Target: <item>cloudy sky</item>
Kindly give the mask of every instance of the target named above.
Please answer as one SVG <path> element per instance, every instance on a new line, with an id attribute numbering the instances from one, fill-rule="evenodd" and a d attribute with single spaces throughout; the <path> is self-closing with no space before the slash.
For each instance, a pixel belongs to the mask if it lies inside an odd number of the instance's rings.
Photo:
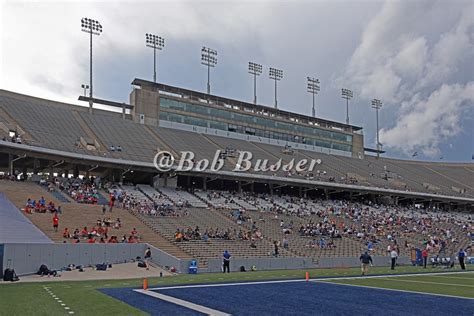
<path id="1" fill-rule="evenodd" d="M 284 78 L 279 84 L 279 108 L 309 115 L 311 111 L 311 95 L 306 92 L 306 76 L 312 76 L 321 79 L 321 91 L 317 98 L 317 116 L 327 119 L 345 122 L 345 104 L 340 95 L 340 88 L 345 87 L 355 91 L 350 110 L 351 123 L 364 127 L 366 147 L 375 147 L 375 112 L 369 105 L 372 98 L 382 99 L 383 107 L 380 113 L 381 141 L 388 156 L 411 159 L 414 152 L 419 153 L 417 159 L 460 161 L 471 161 L 474 149 L 474 2 L 469 0 L 335 1 L 308 1 L 298 0 L 276 1 L 134 1 L 115 3 L 108 1 L 0 1 L 0 88 L 77 104 L 77 96 L 82 93 L 80 85 L 88 82 L 88 36 L 80 30 L 80 18 L 87 17 L 100 20 L 104 32 L 94 39 L 94 96 L 122 102 L 127 101 L 133 78 L 152 79 L 153 51 L 145 46 L 145 33 L 150 32 L 165 37 L 165 48 L 158 55 L 158 80 L 164 83 L 202 91 L 206 89 L 206 70 L 200 63 L 200 49 L 204 45 L 218 50 L 218 64 L 211 74 L 212 93 L 252 102 L 253 82 L 247 71 L 248 61 L 264 64 L 264 72 L 258 80 L 258 98 L 260 104 L 273 105 L 273 84 L 268 78 L 268 66 L 284 69 Z"/>

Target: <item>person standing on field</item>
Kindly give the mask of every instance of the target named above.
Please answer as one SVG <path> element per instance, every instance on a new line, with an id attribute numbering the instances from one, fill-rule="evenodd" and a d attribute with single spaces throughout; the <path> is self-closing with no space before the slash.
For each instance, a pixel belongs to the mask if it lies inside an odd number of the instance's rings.
<path id="1" fill-rule="evenodd" d="M 465 270 L 465 265 L 464 260 L 466 255 L 463 249 L 461 248 L 458 254 L 458 258 L 460 266 L 462 270 Z"/>
<path id="2" fill-rule="evenodd" d="M 426 269 L 427 264 L 428 252 L 426 249 L 427 248 L 423 249 L 422 254 L 423 263 L 423 267 Z"/>
<path id="3" fill-rule="evenodd" d="M 391 270 L 394 270 L 395 268 L 396 263 L 398 255 L 397 251 L 394 249 L 390 252 L 391 262 Z"/>
<path id="4" fill-rule="evenodd" d="M 366 275 L 368 272 L 368 271 L 369 264 L 372 265 L 372 259 L 366 250 L 366 252 L 360 256 L 361 265 L 362 275 Z"/>
<path id="5" fill-rule="evenodd" d="M 231 255 L 226 249 L 223 254 L 223 273 L 227 272 L 226 271 L 226 269 L 229 274 L 230 272 L 230 263 Z"/>

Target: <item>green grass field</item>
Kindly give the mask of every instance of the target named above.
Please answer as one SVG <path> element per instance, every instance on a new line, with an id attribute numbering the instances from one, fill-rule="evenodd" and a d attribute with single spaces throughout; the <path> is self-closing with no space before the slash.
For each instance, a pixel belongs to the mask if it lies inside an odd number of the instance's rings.
<path id="1" fill-rule="evenodd" d="M 77 315 L 145 315 L 141 311 L 101 293 L 96 289 L 111 287 L 141 287 L 143 280 L 139 279 L 131 280 L 109 280 L 91 281 L 23 283 L 0 284 L 0 315 L 64 315 L 68 314 L 64 309 L 44 288 L 46 286 L 65 304 Z M 474 298 L 474 273 L 470 272 L 462 274 L 391 277 L 364 279 L 327 280 L 337 283 L 368 286 L 458 296 Z M 279 271 L 236 272 L 227 274 L 216 273 L 212 274 L 182 275 L 169 276 L 161 278 L 152 278 L 148 280 L 150 287 L 166 285 L 225 282 L 272 280 L 281 279 L 303 279 L 305 275 L 305 270 L 283 270 Z M 344 269 L 320 269 L 308 270 L 311 278 L 344 277 L 356 276 L 360 275 L 360 268 L 346 268 Z M 386 274 L 444 272 L 447 270 L 435 269 L 423 269 L 419 267 L 398 267 L 394 272 L 388 268 L 375 268 L 370 269 L 370 274 Z"/>
<path id="2" fill-rule="evenodd" d="M 399 276 L 389 276 L 380 278 L 376 278 L 335 280 L 329 280 L 326 282 L 349 285 L 363 286 L 381 288 L 415 292 L 436 294 L 458 296 L 463 297 L 474 298 L 474 272 L 467 272 L 469 273 L 455 274 L 446 274 L 434 275 L 432 274 L 424 276 L 413 275 Z"/>

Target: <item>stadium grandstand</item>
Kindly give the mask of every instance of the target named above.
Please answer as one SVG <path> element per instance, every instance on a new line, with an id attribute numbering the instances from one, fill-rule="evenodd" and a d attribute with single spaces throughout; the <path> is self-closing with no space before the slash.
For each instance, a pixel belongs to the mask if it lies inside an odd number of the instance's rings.
<path id="1" fill-rule="evenodd" d="M 48 238 L 54 243 L 75 243 L 92 239 L 98 242 L 132 242 L 149 243 L 169 255 L 184 260 L 196 259 L 203 270 L 214 270 L 212 260 L 218 261 L 224 248 L 230 250 L 236 259 L 269 258 L 304 258 L 314 266 L 335 265 L 368 249 L 375 255 L 383 257 L 391 247 L 397 247 L 400 255 L 408 259 L 415 248 L 434 247 L 438 255 L 452 256 L 459 247 L 469 248 L 471 242 L 474 193 L 474 167 L 467 163 L 440 163 L 379 158 L 366 154 L 361 127 L 338 123 L 135 78 L 129 104 L 83 97 L 79 99 L 119 109 L 115 111 L 66 104 L 0 90 L 0 163 L 5 181 L 0 182 L 4 200 L 9 199 L 19 210 L 13 219 L 23 212 L 39 230 L 31 233 L 31 240 Z M 215 171 L 196 168 L 181 170 L 174 165 L 167 170 L 156 169 L 155 155 L 164 151 L 178 161 L 183 152 L 193 152 L 190 162 L 211 161 L 217 158 L 225 162 L 223 168 Z M 268 166 L 274 166 L 279 159 L 283 165 L 304 159 L 315 162 L 311 171 L 298 171 L 294 169 L 251 168 L 245 172 L 240 171 L 240 155 L 250 151 L 253 160 L 267 161 Z M 54 206 L 61 205 L 61 229 L 57 231 L 51 229 L 49 213 L 38 204 L 40 197 Z M 120 213 L 107 213 L 109 207 L 119 208 Z M 35 199 L 36 205 L 28 204 Z"/>
<path id="2" fill-rule="evenodd" d="M 474 156 L 472 148 L 474 85 L 472 78 L 474 1 L 406 1 L 177 1 L 116 2 L 100 1 L 39 1 L 2 3 L 2 37 L 0 89 L 0 315 L 418 315 L 474 315 Z M 199 91 L 199 70 L 207 75 L 206 91 Z M 254 100 L 244 101 L 252 86 Z M 198 45 L 201 37 L 214 48 Z M 200 54 L 200 65 L 194 60 L 193 51 Z M 216 68 L 219 53 L 224 63 Z M 242 59 L 248 55 L 258 63 Z"/>

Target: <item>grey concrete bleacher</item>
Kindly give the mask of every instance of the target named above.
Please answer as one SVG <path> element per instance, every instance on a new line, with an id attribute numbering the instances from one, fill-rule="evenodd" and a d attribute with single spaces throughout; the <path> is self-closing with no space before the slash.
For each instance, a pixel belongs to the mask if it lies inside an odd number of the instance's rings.
<path id="1" fill-rule="evenodd" d="M 102 141 L 108 147 L 109 155 L 114 158 L 123 158 L 141 161 L 153 161 L 153 157 L 157 152 L 157 148 L 159 147 L 159 143 L 149 136 L 145 130 L 144 126 L 128 120 L 124 120 L 118 117 L 98 114 L 91 114 L 84 112 L 80 112 L 81 116 L 91 129 Z M 122 151 L 110 152 L 111 145 L 115 147 L 122 146 Z"/>
<path id="2" fill-rule="evenodd" d="M 39 103 L 22 101 L 6 96 L 0 96 L 0 106 L 12 116 L 21 127 L 24 130 L 33 137 L 35 142 L 47 148 L 72 151 L 72 152 L 87 152 L 76 147 L 79 138 L 87 136 L 85 132 L 71 114 L 69 109 L 59 107 L 45 106 Z"/>
<path id="3" fill-rule="evenodd" d="M 138 184 L 136 187 L 138 190 L 145 194 L 148 198 L 152 200 L 159 205 L 173 205 L 172 200 L 171 200 L 166 196 L 162 194 L 149 185 Z"/>
<path id="4" fill-rule="evenodd" d="M 243 207 L 237 203 L 233 200 L 232 196 L 225 194 L 221 192 L 213 191 L 197 191 L 194 193 L 202 199 L 205 200 L 211 205 L 215 208 L 239 209 Z"/>
<path id="5" fill-rule="evenodd" d="M 49 238 L 39 229 L 25 216 L 20 212 L 14 204 L 9 201 L 3 193 L 0 193 L 0 244 L 5 243 L 53 243 L 53 241 Z"/>
<path id="6" fill-rule="evenodd" d="M 186 202 L 193 207 L 198 208 L 206 208 L 207 204 L 194 195 L 186 191 L 167 187 L 161 187 L 157 189 L 166 196 L 177 205 L 182 205 Z"/>
<path id="7" fill-rule="evenodd" d="M 19 126 L 32 139 L 25 139 L 25 143 L 46 148 L 93 155 L 106 155 L 107 157 L 151 162 L 158 149 L 165 143 L 175 151 L 191 151 L 195 153 L 195 161 L 205 158 L 211 160 L 218 149 L 223 151 L 228 147 L 243 151 L 250 151 L 253 155 L 253 163 L 257 159 L 266 159 L 272 164 L 282 157 L 283 163 L 293 159 L 319 159 L 323 162 L 315 168 L 320 171 L 320 175 L 309 179 L 328 181 L 331 176 L 336 182 L 344 183 L 348 177 L 356 177 L 359 185 L 399 189 L 410 191 L 443 194 L 454 196 L 474 196 L 474 167 L 467 163 L 446 163 L 418 162 L 384 158 L 376 159 L 370 156 L 359 159 L 320 153 L 296 148 L 293 155 L 283 154 L 284 142 L 279 146 L 252 142 L 241 139 L 233 139 L 220 136 L 199 134 L 195 132 L 159 127 L 144 126 L 130 120 L 122 119 L 119 115 L 97 110 L 92 114 L 79 107 L 23 96 L 14 97 L 14 94 L 0 95 L 0 110 L 4 112 L 1 122 Z M 98 151 L 89 150 L 77 145 L 79 139 L 90 139 L 95 135 L 99 144 L 106 146 Z M 237 159 L 227 158 L 224 170 L 232 170 Z M 288 174 L 280 170 L 276 175 L 300 178 L 308 175 Z M 123 147 L 121 152 L 108 150 L 111 145 Z M 268 170 L 267 176 L 275 173 Z M 156 137 L 150 136 L 152 130 Z M 3 129 L 1 135 L 6 136 Z"/>
<path id="8" fill-rule="evenodd" d="M 219 148 L 200 134 L 179 130 L 167 128 L 160 127 L 156 129 L 159 136 L 166 140 L 167 144 L 177 151 L 190 151 L 194 153 L 196 162 L 204 158 L 211 159 Z"/>

